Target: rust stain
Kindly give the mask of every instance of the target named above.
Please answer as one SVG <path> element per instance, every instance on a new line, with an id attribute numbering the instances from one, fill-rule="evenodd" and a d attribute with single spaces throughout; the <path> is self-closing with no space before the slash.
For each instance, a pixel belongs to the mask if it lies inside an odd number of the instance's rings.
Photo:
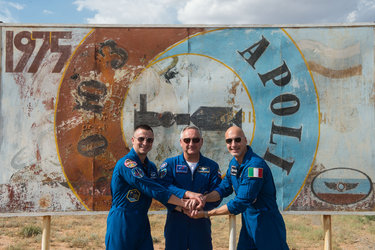
<path id="1" fill-rule="evenodd" d="M 47 195 L 48 196 L 44 196 L 39 199 L 39 206 L 43 209 L 49 208 L 51 205 L 51 197 Z"/>
<path id="2" fill-rule="evenodd" d="M 231 83 L 231 88 L 228 89 L 228 93 L 229 93 L 231 97 L 229 98 L 228 99 L 227 103 L 232 106 L 233 105 L 235 104 L 235 98 L 237 93 L 237 89 L 240 84 L 241 84 L 239 80 L 233 80 Z"/>
<path id="3" fill-rule="evenodd" d="M 42 102 L 44 105 L 47 111 L 48 110 L 54 110 L 54 108 L 55 102 L 54 104 L 55 98 L 53 97 L 48 99 L 47 99 Z"/>
<path id="4" fill-rule="evenodd" d="M 62 165 L 68 181 L 81 200 L 88 209 L 97 211 L 108 210 L 111 204 L 110 185 L 112 172 L 117 160 L 129 151 L 122 138 L 121 121 L 121 114 L 124 98 L 129 86 L 132 82 L 152 59 L 171 45 L 203 29 L 180 29 L 176 28 L 168 29 L 110 29 L 98 28 L 87 38 L 72 57 L 71 62 L 61 83 L 56 112 L 56 132 L 58 149 Z"/>
<path id="5" fill-rule="evenodd" d="M 312 61 L 308 61 L 308 64 L 310 68 L 310 70 L 318 73 L 326 77 L 333 78 L 344 78 L 351 77 L 357 75 L 361 75 L 362 73 L 362 65 L 359 65 L 345 69 L 340 70 L 330 69 L 323 66 Z"/>

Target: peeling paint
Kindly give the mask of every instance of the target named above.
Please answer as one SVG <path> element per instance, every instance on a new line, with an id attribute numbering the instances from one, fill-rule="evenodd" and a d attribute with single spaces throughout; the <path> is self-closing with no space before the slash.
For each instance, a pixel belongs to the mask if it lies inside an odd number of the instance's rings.
<path id="1" fill-rule="evenodd" d="M 141 29 L 128 27 L 80 27 L 46 26 L 35 27 L 5 25 L 2 30 L 0 113 L 1 117 L 0 152 L 2 163 L 0 174 L 0 213 L 91 211 L 109 210 L 111 204 L 110 185 L 111 177 L 116 161 L 130 150 L 132 133 L 135 125 L 147 122 L 154 128 L 155 140 L 149 158 L 159 165 L 167 158 L 180 154 L 179 133 L 185 125 L 197 125 L 202 129 L 204 141 L 202 153 L 218 162 L 223 174 L 231 157 L 227 152 L 224 137 L 225 130 L 232 125 L 241 126 L 253 150 L 267 161 L 274 175 L 279 209 L 293 211 L 375 211 L 374 179 L 375 76 L 374 26 L 304 27 L 237 27 L 215 29 L 190 27 L 146 27 Z M 41 47 L 47 37 L 55 42 Z M 21 39 L 28 50 L 23 51 L 19 45 Z"/>

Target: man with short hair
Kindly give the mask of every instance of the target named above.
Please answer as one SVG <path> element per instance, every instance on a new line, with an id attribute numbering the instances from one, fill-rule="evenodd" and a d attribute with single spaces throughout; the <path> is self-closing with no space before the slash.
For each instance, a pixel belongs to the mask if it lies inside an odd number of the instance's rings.
<path id="1" fill-rule="evenodd" d="M 194 218 L 200 218 L 210 216 L 232 214 L 236 215 L 242 213 L 242 226 L 237 247 L 237 250 L 245 250 L 253 249 L 266 250 L 289 249 L 286 240 L 286 232 L 284 220 L 278 209 L 276 201 L 276 190 L 272 174 L 270 169 L 264 160 L 253 152 L 250 146 L 248 146 L 246 138 L 242 129 L 236 126 L 232 126 L 226 131 L 225 136 L 228 151 L 233 157 L 229 165 L 226 175 L 220 185 L 212 192 L 206 195 L 204 199 L 211 202 L 229 196 L 234 190 L 236 194 L 235 198 L 231 200 L 226 204 L 220 207 L 207 212 L 199 212 Z"/>
<path id="2" fill-rule="evenodd" d="M 187 201 L 182 201 L 161 185 L 156 181 L 158 177 L 157 169 L 154 163 L 148 160 L 147 154 L 152 148 L 154 137 L 152 129 L 147 125 L 141 125 L 135 128 L 132 140 L 133 146 L 129 153 L 119 160 L 114 169 L 111 182 L 112 205 L 107 218 L 107 230 L 105 240 L 106 249 L 148 250 L 153 250 L 153 245 L 147 213 L 153 198 L 158 199 L 162 204 L 170 203 L 191 209 L 195 205 L 193 200 Z"/>
<path id="3" fill-rule="evenodd" d="M 200 152 L 203 142 L 200 130 L 194 126 L 187 126 L 182 131 L 180 137 L 180 143 L 183 153 L 178 156 L 166 159 L 160 168 L 159 173 L 161 183 L 171 191 L 179 198 L 203 198 L 203 194 L 213 191 L 221 181 L 221 177 L 218 164 L 212 160 L 203 156 Z M 212 249 L 211 230 L 211 222 L 208 218 L 204 218 L 196 220 L 191 218 L 184 214 L 180 207 L 171 206 L 167 206 L 168 210 L 164 233 L 166 244 L 165 250 L 205 250 Z M 212 203 L 205 203 L 204 210 L 211 209 L 219 205 L 220 201 Z"/>

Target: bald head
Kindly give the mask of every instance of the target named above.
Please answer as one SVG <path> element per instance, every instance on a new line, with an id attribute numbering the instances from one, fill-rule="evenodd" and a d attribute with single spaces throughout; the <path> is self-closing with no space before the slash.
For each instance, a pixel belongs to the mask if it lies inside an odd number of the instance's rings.
<path id="1" fill-rule="evenodd" d="M 231 135 L 237 135 L 235 136 L 245 137 L 243 130 L 239 127 L 237 126 L 233 126 L 229 128 L 228 128 L 225 134 L 225 136 L 226 138 Z"/>
<path id="2" fill-rule="evenodd" d="M 231 126 L 233 127 L 228 128 L 225 134 L 225 137 L 227 148 L 230 154 L 235 157 L 237 161 L 241 164 L 244 157 L 247 151 L 247 140 L 243 131 L 240 127 L 236 126 Z"/>

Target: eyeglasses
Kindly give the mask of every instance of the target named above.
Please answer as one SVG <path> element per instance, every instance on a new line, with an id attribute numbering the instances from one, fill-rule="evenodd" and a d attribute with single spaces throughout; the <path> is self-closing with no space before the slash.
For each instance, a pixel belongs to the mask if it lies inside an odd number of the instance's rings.
<path id="1" fill-rule="evenodd" d="M 228 138 L 224 141 L 228 144 L 231 144 L 233 140 L 234 141 L 237 143 L 241 142 L 241 137 L 236 137 L 238 138 Z"/>
<path id="2" fill-rule="evenodd" d="M 185 138 L 183 139 L 184 143 L 189 144 L 191 140 L 193 143 L 199 143 L 201 139 L 202 138 L 195 137 L 197 138 Z"/>
<path id="3" fill-rule="evenodd" d="M 138 137 L 139 138 L 133 137 L 138 140 L 138 142 L 142 143 L 145 139 L 147 143 L 153 143 L 154 139 L 155 138 L 152 138 Z"/>

